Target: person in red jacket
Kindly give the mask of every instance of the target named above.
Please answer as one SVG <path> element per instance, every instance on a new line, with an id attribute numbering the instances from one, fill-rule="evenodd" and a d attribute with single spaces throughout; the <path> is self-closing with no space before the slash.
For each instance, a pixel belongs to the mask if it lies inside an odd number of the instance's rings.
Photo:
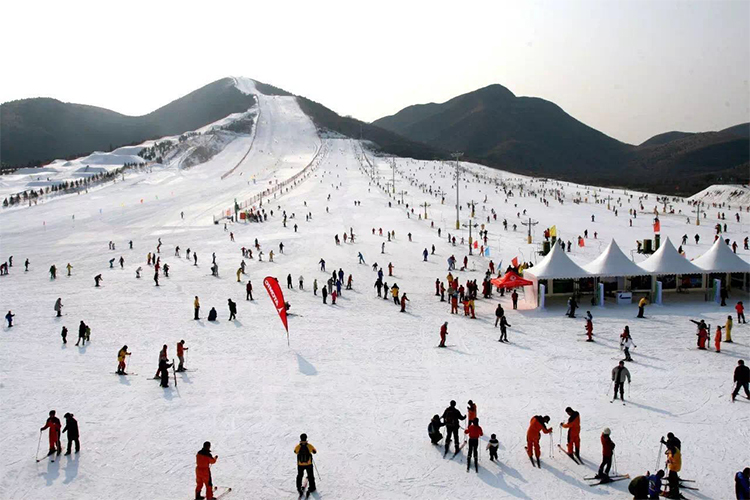
<path id="1" fill-rule="evenodd" d="M 439 347 L 446 347 L 445 343 L 447 334 L 448 334 L 448 323 L 447 321 L 441 326 L 440 331 L 440 337 L 441 341 L 440 342 Z"/>
<path id="2" fill-rule="evenodd" d="M 722 330 L 722 326 L 718 325 L 716 329 L 714 341 L 716 353 L 721 352 L 721 346 Z"/>
<path id="3" fill-rule="evenodd" d="M 210 465 L 216 463 L 218 456 L 213 457 L 210 450 L 211 446 L 211 443 L 207 441 L 203 443 L 203 448 L 196 454 L 196 483 L 195 496 L 196 500 L 204 499 L 201 495 L 201 490 L 205 484 L 206 489 L 206 499 L 213 499 L 213 486 Z"/>
<path id="4" fill-rule="evenodd" d="M 405 312 L 406 302 L 409 301 L 406 294 L 404 293 L 401 298 L 400 304 L 401 306 L 400 312 Z"/>
<path id="5" fill-rule="evenodd" d="M 537 415 L 531 418 L 529 427 L 527 431 L 527 453 L 533 464 L 534 462 L 532 455 L 532 451 L 535 455 L 537 460 L 536 466 L 540 467 L 540 446 L 539 444 L 541 431 L 547 434 L 552 433 L 552 429 L 545 426 L 550 420 L 550 416 L 543 416 Z"/>
<path id="6" fill-rule="evenodd" d="M 580 417 L 579 412 L 575 411 L 571 407 L 567 407 L 565 410 L 569 417 L 568 422 L 560 424 L 562 428 L 568 429 L 567 446 L 567 451 L 569 455 L 574 455 L 580 459 Z"/>
<path id="7" fill-rule="evenodd" d="M 609 478 L 609 473 L 612 463 L 612 459 L 614 452 L 615 444 L 610 437 L 611 432 L 609 428 L 605 428 L 602 433 L 601 438 L 603 460 L 595 477 L 599 479 L 605 480 Z"/>
<path id="8" fill-rule="evenodd" d="M 475 467 L 476 472 L 478 473 L 478 444 L 479 438 L 483 435 L 483 431 L 479 424 L 479 418 L 473 418 L 465 431 L 469 438 L 468 442 L 469 446 L 467 457 L 467 472 L 469 471 L 471 462 L 472 452 L 474 457 Z"/>
<path id="9" fill-rule="evenodd" d="M 737 314 L 737 321 L 739 325 L 740 321 L 742 323 L 746 323 L 745 317 L 744 314 L 744 306 L 742 301 L 738 301 L 738 302 L 735 307 Z"/>
<path id="10" fill-rule="evenodd" d="M 56 411 L 52 409 L 49 413 L 49 417 L 46 421 L 46 425 L 39 430 L 42 431 L 49 429 L 48 435 L 49 441 L 49 449 L 48 456 L 56 452 L 59 455 L 62 449 L 60 439 L 61 422 L 56 416 Z"/>

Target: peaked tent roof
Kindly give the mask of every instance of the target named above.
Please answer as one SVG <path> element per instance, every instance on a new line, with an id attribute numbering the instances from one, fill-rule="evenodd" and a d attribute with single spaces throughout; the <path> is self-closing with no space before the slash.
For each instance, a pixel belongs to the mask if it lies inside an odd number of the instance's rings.
<path id="1" fill-rule="evenodd" d="M 686 274 L 702 274 L 707 272 L 696 266 L 681 255 L 677 251 L 671 242 L 667 237 L 658 250 L 647 259 L 638 265 L 650 274 L 657 275 Z"/>
<path id="2" fill-rule="evenodd" d="M 509 271 L 501 278 L 495 278 L 490 280 L 492 285 L 497 287 L 508 288 L 512 288 L 531 285 L 534 283 L 521 277 L 514 271 Z"/>
<path id="3" fill-rule="evenodd" d="M 593 261 L 583 266 L 583 269 L 588 272 L 593 276 L 605 277 L 620 276 L 634 276 L 645 275 L 650 274 L 630 260 L 621 250 L 613 239 L 603 253 Z"/>
<path id="4" fill-rule="evenodd" d="M 589 273 L 572 261 L 560 247 L 558 244 L 553 244 L 551 250 L 543 260 L 539 264 L 524 271 L 524 275 L 531 275 L 539 279 L 570 279 L 592 277 Z"/>
<path id="5" fill-rule="evenodd" d="M 692 261 L 692 264 L 706 272 L 750 272 L 750 264 L 734 253 L 725 242 L 722 238 L 718 238 L 710 249 L 705 253 Z"/>

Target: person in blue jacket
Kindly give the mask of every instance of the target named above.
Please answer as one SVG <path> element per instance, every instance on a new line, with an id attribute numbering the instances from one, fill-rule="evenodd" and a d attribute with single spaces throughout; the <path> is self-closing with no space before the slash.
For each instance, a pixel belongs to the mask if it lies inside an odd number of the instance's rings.
<path id="1" fill-rule="evenodd" d="M 659 470 L 656 474 L 653 474 L 648 477 L 648 499 L 659 499 L 662 488 L 662 479 L 665 474 L 663 470 Z"/>
<path id="2" fill-rule="evenodd" d="M 736 496 L 737 500 L 746 500 L 750 499 L 750 467 L 746 467 L 741 471 L 737 472 L 735 476 L 735 488 Z"/>

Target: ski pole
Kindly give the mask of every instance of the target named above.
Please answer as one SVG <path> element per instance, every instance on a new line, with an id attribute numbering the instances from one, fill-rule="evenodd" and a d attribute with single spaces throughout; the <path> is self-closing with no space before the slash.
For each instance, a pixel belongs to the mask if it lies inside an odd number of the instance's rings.
<path id="1" fill-rule="evenodd" d="M 560 427 L 561 429 L 559 434 L 558 445 L 561 445 L 562 431 L 562 424 L 561 422 Z"/>
<path id="2" fill-rule="evenodd" d="M 660 447 L 658 453 L 656 462 L 655 471 L 658 471 L 659 469 L 659 458 L 660 460 L 663 444 L 660 439 Z"/>
<path id="3" fill-rule="evenodd" d="M 318 477 L 318 480 L 320 480 L 320 476 L 316 463 L 312 457 L 311 455 L 311 462 L 312 462 L 315 469 L 315 471 Z"/>
<path id="4" fill-rule="evenodd" d="M 608 390 L 607 391 L 607 396 L 611 391 L 612 387 L 614 383 L 614 380 L 612 380 Z"/>
<path id="5" fill-rule="evenodd" d="M 35 455 L 35 459 L 38 463 L 39 461 L 38 456 L 38 452 L 39 452 L 42 435 L 42 431 L 40 431 L 39 435 L 38 446 Z"/>
<path id="6" fill-rule="evenodd" d="M 613 450 L 613 454 L 614 470 L 615 475 L 618 475 L 618 473 L 616 461 L 616 455 Z"/>

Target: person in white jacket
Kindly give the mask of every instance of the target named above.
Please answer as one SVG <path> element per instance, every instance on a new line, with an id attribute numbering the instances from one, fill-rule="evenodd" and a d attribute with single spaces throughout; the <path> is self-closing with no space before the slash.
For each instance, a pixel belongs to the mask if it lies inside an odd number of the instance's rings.
<path id="1" fill-rule="evenodd" d="M 637 347 L 633 342 L 631 337 L 629 335 L 624 341 L 622 345 L 623 345 L 623 349 L 625 354 L 625 361 L 632 361 L 632 357 L 630 355 L 630 348 L 633 347 L 633 348 Z"/>

